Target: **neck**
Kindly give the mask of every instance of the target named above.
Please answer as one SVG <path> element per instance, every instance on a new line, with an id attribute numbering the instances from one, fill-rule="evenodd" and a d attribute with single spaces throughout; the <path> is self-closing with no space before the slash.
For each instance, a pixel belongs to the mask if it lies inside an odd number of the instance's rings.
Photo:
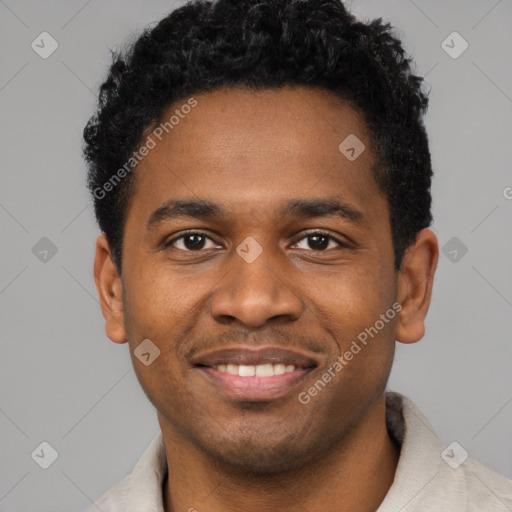
<path id="1" fill-rule="evenodd" d="M 166 452 L 168 468 L 172 468 L 163 485 L 164 512 L 222 512 L 276 510 L 283 512 L 294 512 L 299 509 L 310 510 L 329 510 L 334 512 L 355 511 L 365 512 L 375 511 L 383 500 L 393 481 L 400 450 L 390 438 L 386 428 L 384 394 L 372 406 L 361 421 L 342 439 L 316 460 L 299 468 L 280 473 L 266 474 L 256 473 L 220 465 L 176 433 L 172 426 L 159 416 Z"/>

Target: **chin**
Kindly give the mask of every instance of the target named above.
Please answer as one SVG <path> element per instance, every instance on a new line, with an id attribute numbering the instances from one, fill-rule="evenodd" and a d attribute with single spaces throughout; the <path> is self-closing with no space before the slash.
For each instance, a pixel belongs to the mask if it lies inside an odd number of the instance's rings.
<path id="1" fill-rule="evenodd" d="M 225 431 L 221 439 L 211 445 L 212 438 L 209 438 L 209 445 L 202 444 L 205 452 L 219 464 L 225 466 L 226 471 L 233 470 L 238 474 L 255 475 L 270 475 L 298 469 L 302 466 L 307 466 L 318 454 L 318 442 L 312 446 L 302 435 L 290 434 L 286 436 L 272 436 L 270 432 L 262 430 L 251 434 L 238 432 L 227 436 Z"/>

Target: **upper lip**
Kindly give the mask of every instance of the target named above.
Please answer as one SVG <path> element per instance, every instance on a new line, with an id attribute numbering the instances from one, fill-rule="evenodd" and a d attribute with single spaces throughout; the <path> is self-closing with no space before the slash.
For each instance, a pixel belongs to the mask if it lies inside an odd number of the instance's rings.
<path id="1" fill-rule="evenodd" d="M 214 367 L 223 364 L 248 365 L 277 364 L 293 365 L 299 368 L 307 368 L 319 366 L 319 362 L 313 357 L 294 350 L 284 349 L 277 347 L 257 347 L 251 348 L 244 346 L 220 349 L 201 354 L 193 358 L 192 364 L 196 366 L 201 366 Z"/>

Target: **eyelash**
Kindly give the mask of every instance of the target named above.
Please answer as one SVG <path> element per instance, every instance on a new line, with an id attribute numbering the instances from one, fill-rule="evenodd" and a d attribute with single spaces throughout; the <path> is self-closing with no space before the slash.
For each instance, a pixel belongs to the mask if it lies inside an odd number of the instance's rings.
<path id="1" fill-rule="evenodd" d="M 325 231 L 314 231 L 305 235 L 294 242 L 294 245 L 305 239 L 318 235 L 323 236 L 327 238 L 331 241 L 336 242 L 340 247 L 345 248 L 349 248 L 348 244 L 343 242 L 329 233 Z M 177 241 L 191 235 L 198 235 L 202 236 L 215 243 L 217 243 L 212 238 L 205 233 L 198 231 L 190 231 L 182 234 L 164 243 L 164 248 L 168 248 Z M 194 252 L 201 252 L 206 249 L 200 249 L 196 251 L 192 250 L 183 249 L 179 249 L 180 251 L 193 253 Z M 313 249 L 308 252 L 327 252 L 329 249 L 317 250 L 313 250 Z"/>

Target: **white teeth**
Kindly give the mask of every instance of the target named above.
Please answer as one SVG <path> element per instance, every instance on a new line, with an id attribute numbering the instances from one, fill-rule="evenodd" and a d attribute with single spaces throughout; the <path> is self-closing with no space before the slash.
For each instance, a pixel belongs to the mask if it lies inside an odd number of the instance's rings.
<path id="1" fill-rule="evenodd" d="M 266 377 L 274 375 L 273 365 L 271 364 L 264 364 L 256 366 L 256 370 L 255 372 L 256 376 L 261 377 Z"/>
<path id="2" fill-rule="evenodd" d="M 255 374 L 255 366 L 250 366 L 240 365 L 239 368 L 239 376 L 245 377 L 254 376 Z"/>
<path id="3" fill-rule="evenodd" d="M 284 364 L 275 364 L 274 367 L 274 373 L 275 375 L 279 375 L 284 374 L 286 370 L 284 369 L 286 368 Z"/>
<path id="4" fill-rule="evenodd" d="M 227 364 L 227 368 L 226 369 L 227 373 L 234 375 L 238 375 L 239 373 L 239 366 L 237 365 L 231 364 Z M 217 367 L 217 369 L 221 370 L 220 367 Z"/>
<path id="5" fill-rule="evenodd" d="M 280 375 L 293 372 L 296 368 L 294 365 L 286 365 L 281 363 L 275 364 L 265 363 L 267 364 L 253 365 L 220 364 L 215 367 L 219 371 L 234 375 L 238 375 L 244 377 L 258 376 L 259 377 L 268 377 L 276 375 Z"/>

